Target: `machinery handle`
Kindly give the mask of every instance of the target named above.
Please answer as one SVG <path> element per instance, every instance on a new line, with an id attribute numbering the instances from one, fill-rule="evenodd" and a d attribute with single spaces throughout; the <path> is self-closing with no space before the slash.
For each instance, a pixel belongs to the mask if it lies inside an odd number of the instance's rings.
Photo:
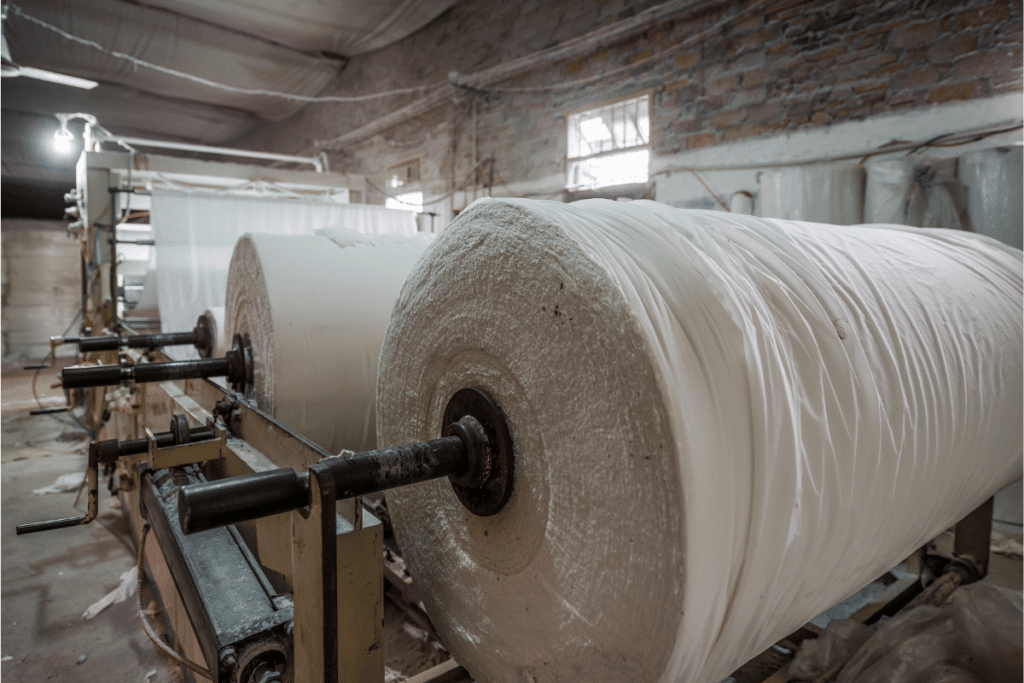
<path id="1" fill-rule="evenodd" d="M 83 337 L 78 340 L 78 346 L 80 351 L 85 352 L 101 351 L 118 350 L 123 340 L 119 337 L 109 336 L 100 336 L 98 337 Z"/>
<path id="2" fill-rule="evenodd" d="M 48 408 L 43 408 L 30 410 L 29 414 L 33 416 L 35 415 L 52 414 L 66 412 L 69 410 L 69 406 L 65 405 L 64 406 L 60 406 Z"/>
<path id="3" fill-rule="evenodd" d="M 123 379 L 131 378 L 122 375 L 122 367 L 118 365 L 106 365 L 104 366 L 66 367 L 62 371 L 59 377 L 65 389 L 100 386 L 119 385 Z"/>
<path id="4" fill-rule="evenodd" d="M 76 526 L 87 523 L 88 518 L 84 515 L 73 517 L 47 521 L 28 523 L 16 526 L 16 534 L 20 535 Z"/>
<path id="5" fill-rule="evenodd" d="M 183 486 L 178 493 L 178 509 L 181 528 L 187 534 L 273 515 L 301 508 L 309 504 L 308 481 L 289 467 L 239 476 L 222 480 Z"/>

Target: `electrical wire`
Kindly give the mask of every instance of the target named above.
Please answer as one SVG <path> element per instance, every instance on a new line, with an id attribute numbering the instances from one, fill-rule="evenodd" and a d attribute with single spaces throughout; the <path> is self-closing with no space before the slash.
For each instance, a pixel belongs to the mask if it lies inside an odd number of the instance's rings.
<path id="1" fill-rule="evenodd" d="M 969 143 L 979 139 L 1024 128 L 1024 122 L 1017 121 L 1008 126 L 1008 121 L 978 129 L 972 129 L 944 134 L 938 138 L 955 135 L 963 137 L 947 144 L 934 144 L 927 141 L 911 142 L 887 146 L 837 155 L 776 162 L 758 162 L 739 164 L 701 166 L 697 165 L 679 166 L 671 166 L 650 174 L 656 176 L 676 172 L 707 172 L 766 169 L 792 167 L 813 164 L 863 159 L 873 156 L 919 149 L 925 146 L 952 146 Z"/>
<path id="2" fill-rule="evenodd" d="M 426 199 L 421 203 L 414 203 L 401 199 L 397 196 L 389 194 L 368 179 L 365 180 L 366 184 L 379 193 L 390 199 L 409 206 L 420 208 L 424 206 L 442 201 L 450 197 L 467 186 L 472 175 L 482 166 L 487 163 L 494 163 L 494 157 L 486 157 L 478 162 L 465 176 L 461 184 L 452 190 L 442 195 L 428 200 Z"/>
<path id="3" fill-rule="evenodd" d="M 197 675 L 213 681 L 213 677 L 209 670 L 183 657 L 173 650 L 155 633 L 148 619 L 144 604 L 143 589 L 146 580 L 145 569 L 145 543 L 151 527 L 150 522 L 145 522 L 141 533 L 138 552 L 137 571 L 139 602 L 138 616 L 146 634 L 162 655 L 177 664 Z"/>
<path id="4" fill-rule="evenodd" d="M 353 103 L 400 95 L 418 93 L 446 85 L 446 80 L 435 84 L 399 89 L 366 95 L 350 96 L 307 96 L 262 89 L 252 89 L 229 85 L 162 66 L 140 59 L 128 54 L 108 49 L 96 42 L 79 37 L 22 11 L 17 5 L 7 4 L 12 13 L 59 35 L 66 39 L 98 50 L 104 53 L 127 61 L 138 67 L 143 67 L 215 89 L 237 94 L 273 97 L 299 102 L 312 103 L 332 102 L 337 103 Z"/>

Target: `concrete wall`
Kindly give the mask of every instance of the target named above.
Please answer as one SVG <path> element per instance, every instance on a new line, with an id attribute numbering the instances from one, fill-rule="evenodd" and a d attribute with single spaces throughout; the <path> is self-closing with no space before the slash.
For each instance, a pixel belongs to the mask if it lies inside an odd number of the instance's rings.
<path id="1" fill-rule="evenodd" d="M 817 155 L 833 150 L 821 144 L 843 138 L 846 148 L 889 142 L 888 123 L 868 127 L 870 140 L 858 138 L 866 123 L 899 115 L 913 139 L 987 123 L 1007 110 L 1021 116 L 1021 3 L 979 0 L 914 3 L 888 1 L 807 3 L 799 0 L 727 0 L 683 3 L 675 14 L 567 59 L 541 62 L 496 86 L 526 88 L 567 83 L 606 73 L 609 77 L 556 92 L 461 94 L 368 139 L 328 147 L 333 168 L 364 174 L 384 188 L 386 167 L 419 158 L 425 197 L 436 197 L 450 190 L 473 166 L 473 105 L 476 101 L 476 158 L 496 156 L 496 195 L 557 196 L 565 185 L 566 115 L 574 110 L 647 90 L 652 91 L 652 171 L 690 162 L 697 153 L 708 163 L 728 161 L 739 143 L 754 151 L 765 146 L 779 148 L 764 161 L 790 159 L 794 146 L 776 141 L 802 136 Z M 464 0 L 408 39 L 373 53 L 354 58 L 324 94 L 355 95 L 444 82 L 450 71 L 471 74 L 618 23 L 660 3 Z M 317 143 L 345 134 L 419 99 L 419 93 L 352 104 L 313 104 L 284 122 L 264 125 L 236 145 L 288 152 L 311 152 Z M 698 199 L 698 193 L 666 182 L 660 175 L 653 196 L 684 206 Z M 434 205 L 443 222 L 475 196 L 471 190 Z M 734 190 L 749 185 L 752 174 L 723 182 Z M 370 191 L 368 201 L 383 202 L 381 194 Z M 821 136 L 852 124 L 847 133 Z"/>
<path id="2" fill-rule="evenodd" d="M 2 319 L 0 323 L 3 360 L 21 363 L 37 361 L 49 353 L 49 336 L 61 334 L 74 318 L 80 307 L 79 243 L 67 235 L 65 221 L 2 219 L 0 254 L 2 265 Z M 63 353 L 74 354 L 74 346 L 64 346 Z"/>

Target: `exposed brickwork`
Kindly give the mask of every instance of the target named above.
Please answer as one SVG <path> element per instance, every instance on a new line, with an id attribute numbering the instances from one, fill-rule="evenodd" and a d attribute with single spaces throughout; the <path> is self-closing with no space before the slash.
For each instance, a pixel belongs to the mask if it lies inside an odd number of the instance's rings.
<path id="1" fill-rule="evenodd" d="M 803 0 L 725 0 L 698 11 L 690 11 L 582 56 L 543 65 L 500 86 L 529 87 L 578 80 L 636 65 L 631 69 L 569 91 L 541 93 L 496 93 L 477 101 L 478 158 L 494 153 L 501 182 L 532 181 L 564 173 L 566 115 L 581 108 L 648 90 L 652 92 L 652 146 L 657 156 L 734 140 L 862 118 L 883 113 L 1022 90 L 1022 9 L 1020 0 L 946 0 L 938 4 L 886 0 L 809 3 Z M 469 73 L 552 46 L 642 11 L 658 2 L 604 2 L 463 0 L 428 26 L 398 44 L 352 60 L 328 93 L 357 94 L 443 81 L 451 70 Z M 331 156 L 336 168 L 367 174 L 375 182 L 381 183 L 386 166 L 419 157 L 427 196 L 443 193 L 471 167 L 471 93 L 461 100 L 442 105 L 371 140 L 355 144 Z M 415 99 L 407 96 L 356 105 L 313 105 L 283 124 L 269 124 L 238 144 L 293 151 L 352 130 Z"/>

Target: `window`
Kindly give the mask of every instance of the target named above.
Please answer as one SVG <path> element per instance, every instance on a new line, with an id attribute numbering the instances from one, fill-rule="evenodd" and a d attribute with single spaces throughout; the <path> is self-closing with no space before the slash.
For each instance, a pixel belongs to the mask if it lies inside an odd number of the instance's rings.
<path id="1" fill-rule="evenodd" d="M 419 160 L 417 159 L 389 167 L 387 184 L 389 197 L 385 198 L 385 207 L 390 208 L 422 212 L 423 193 L 420 189 L 420 171 Z M 400 190 L 399 194 L 394 192 Z"/>
<path id="2" fill-rule="evenodd" d="M 608 186 L 647 182 L 650 151 L 650 95 L 646 95 L 605 105 L 601 107 L 570 115 L 568 119 L 567 176 L 569 189 L 591 189 Z"/>

